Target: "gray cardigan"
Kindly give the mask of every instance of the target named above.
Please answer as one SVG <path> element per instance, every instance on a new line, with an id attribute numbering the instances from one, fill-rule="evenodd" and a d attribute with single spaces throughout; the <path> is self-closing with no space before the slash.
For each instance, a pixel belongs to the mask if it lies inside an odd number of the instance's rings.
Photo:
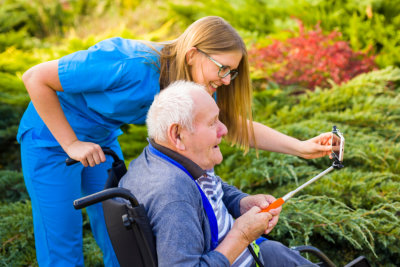
<path id="1" fill-rule="evenodd" d="M 229 261 L 224 255 L 216 251 L 210 251 L 211 232 L 206 212 L 204 211 L 200 193 L 193 179 L 183 170 L 161 157 L 152 153 L 148 145 L 144 150 L 141 155 L 130 163 L 128 172 L 121 180 L 119 186 L 129 189 L 144 206 L 150 221 L 156 240 L 156 246 L 159 266 L 229 266 Z M 224 196 L 223 200 L 228 210 L 234 218 L 240 217 L 239 201 L 247 195 L 230 185 L 223 183 Z M 171 158 L 180 164 L 196 179 L 205 173 L 198 165 L 188 159 L 166 148 L 151 142 L 154 148 Z"/>

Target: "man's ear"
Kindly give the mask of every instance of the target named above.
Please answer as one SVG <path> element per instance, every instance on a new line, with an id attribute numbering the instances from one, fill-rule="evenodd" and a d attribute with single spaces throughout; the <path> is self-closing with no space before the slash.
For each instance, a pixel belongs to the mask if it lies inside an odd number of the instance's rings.
<path id="1" fill-rule="evenodd" d="M 186 53 L 186 61 L 189 66 L 193 65 L 194 63 L 194 58 L 197 52 L 197 48 L 195 47 L 191 47 Z"/>
<path id="2" fill-rule="evenodd" d="M 182 151 L 186 149 L 185 146 L 185 145 L 182 141 L 181 137 L 182 131 L 182 127 L 178 124 L 175 123 L 175 124 L 170 125 L 168 129 L 168 137 L 170 144 L 176 148 L 178 150 L 182 150 Z"/>

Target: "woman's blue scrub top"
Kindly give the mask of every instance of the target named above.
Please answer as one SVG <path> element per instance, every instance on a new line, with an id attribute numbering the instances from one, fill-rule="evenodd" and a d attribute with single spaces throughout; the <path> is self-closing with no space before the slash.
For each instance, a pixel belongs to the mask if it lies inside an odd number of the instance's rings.
<path id="1" fill-rule="evenodd" d="M 160 91 L 159 78 L 159 55 L 145 44 L 138 41 L 119 38 L 112 38 L 103 41 L 86 50 L 76 52 L 61 58 L 58 65 L 58 72 L 63 92 L 57 92 L 61 106 L 67 119 L 80 141 L 93 142 L 102 145 L 115 138 L 123 132 L 118 128 L 124 124 L 144 124 L 147 112 L 156 94 Z M 17 137 L 19 143 L 25 133 L 30 132 L 32 145 L 42 147 L 60 146 L 37 113 L 31 101 L 21 120 Z"/>

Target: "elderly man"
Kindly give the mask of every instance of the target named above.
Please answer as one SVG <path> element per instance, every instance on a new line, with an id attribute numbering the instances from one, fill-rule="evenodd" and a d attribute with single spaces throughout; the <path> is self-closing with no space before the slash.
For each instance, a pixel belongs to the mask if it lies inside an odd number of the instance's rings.
<path id="1" fill-rule="evenodd" d="M 128 173 L 120 180 L 120 186 L 129 189 L 144 205 L 156 239 L 156 245 L 159 266 L 255 266 L 254 260 L 247 247 L 263 233 L 268 233 L 277 223 L 280 209 L 270 211 L 270 213 L 259 211 L 274 200 L 272 196 L 260 195 L 250 196 L 223 182 L 212 172 L 215 165 L 221 163 L 223 158 L 218 145 L 227 133 L 227 128 L 219 119 L 219 110 L 213 98 L 199 85 L 189 82 L 180 81 L 173 84 L 157 95 L 147 115 L 147 121 L 149 144 L 138 158 L 131 162 Z M 265 266 L 294 266 L 312 264 L 299 255 L 281 244 L 273 241 L 265 241 L 260 244 L 260 257 Z"/>

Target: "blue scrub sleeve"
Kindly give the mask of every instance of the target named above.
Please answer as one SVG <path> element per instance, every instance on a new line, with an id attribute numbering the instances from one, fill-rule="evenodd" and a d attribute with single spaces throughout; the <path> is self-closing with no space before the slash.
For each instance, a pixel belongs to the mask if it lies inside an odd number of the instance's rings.
<path id="1" fill-rule="evenodd" d="M 159 81 L 159 74 L 157 66 L 159 58 L 157 54 L 144 44 L 137 41 L 120 38 L 113 38 L 100 42 L 87 50 L 75 52 L 60 59 L 58 69 L 60 81 L 64 91 L 71 96 L 64 96 L 66 102 L 72 103 L 73 94 L 81 94 L 85 101 L 74 106 L 80 106 L 84 105 L 91 111 L 95 112 L 92 117 L 96 119 L 96 114 L 100 114 L 111 122 L 140 124 L 144 122 L 149 107 L 153 101 L 154 97 L 160 90 Z M 63 98 L 62 93 L 59 94 Z M 87 114 L 87 111 L 82 112 Z"/>
<path id="2" fill-rule="evenodd" d="M 123 64 L 117 54 L 103 49 L 98 45 L 96 45 L 88 50 L 79 51 L 64 57 L 59 60 L 58 72 L 60 81 L 64 91 L 70 93 L 92 92 L 103 91 L 108 88 L 116 87 L 121 79 Z"/>
<path id="3" fill-rule="evenodd" d="M 63 57 L 59 61 L 58 71 L 61 84 L 65 92 L 71 93 L 96 92 L 118 88 L 121 86 L 134 86 L 137 79 L 141 77 L 140 73 L 153 72 L 157 67 L 159 56 L 146 45 L 137 41 L 120 38 L 111 38 L 98 43 L 86 50 L 78 51 Z M 153 68 L 153 70 L 148 70 L 148 68 Z"/>

